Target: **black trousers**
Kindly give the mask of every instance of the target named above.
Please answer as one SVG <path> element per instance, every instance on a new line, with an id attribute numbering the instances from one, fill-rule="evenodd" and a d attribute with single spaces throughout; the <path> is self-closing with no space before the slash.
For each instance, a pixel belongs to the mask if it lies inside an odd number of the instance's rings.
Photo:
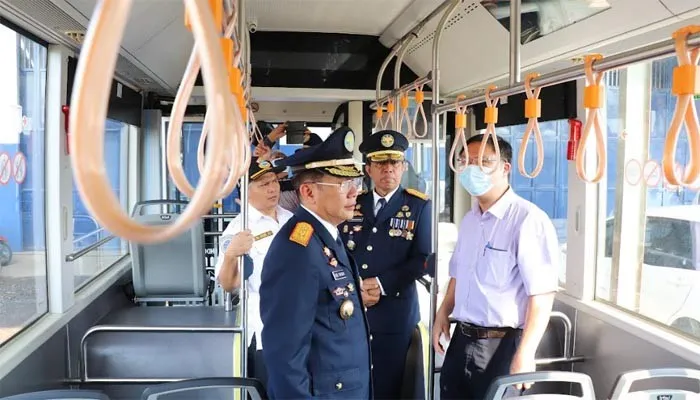
<path id="1" fill-rule="evenodd" d="M 491 383 L 498 377 L 510 374 L 510 366 L 520 341 L 521 331 L 515 330 L 508 332 L 503 338 L 495 338 L 477 339 L 466 335 L 458 324 L 448 346 L 442 367 L 440 377 L 440 392 L 441 400 L 456 399 L 483 399 Z M 519 391 L 511 386 L 504 397 L 519 395 Z"/>
<path id="2" fill-rule="evenodd" d="M 254 336 L 252 340 L 251 344 L 248 349 L 247 356 L 247 372 L 248 377 L 254 378 L 258 380 L 262 383 L 265 388 L 267 387 L 267 372 L 265 364 L 263 359 L 262 350 L 256 350 L 256 342 L 257 338 Z"/>

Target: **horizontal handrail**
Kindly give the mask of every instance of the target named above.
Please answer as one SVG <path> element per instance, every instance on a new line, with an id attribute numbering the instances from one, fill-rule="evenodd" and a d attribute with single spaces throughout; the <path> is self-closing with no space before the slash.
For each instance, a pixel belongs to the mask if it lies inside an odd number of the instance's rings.
<path id="1" fill-rule="evenodd" d="M 427 75 L 419 78 L 412 82 L 404 85 L 398 88 L 393 90 L 388 94 L 378 99 L 371 103 L 370 108 L 376 110 L 380 105 L 385 103 L 391 99 L 401 94 L 426 84 L 430 83 L 432 79 L 432 73 L 430 70 Z"/>
<path id="2" fill-rule="evenodd" d="M 670 39 L 655 44 L 631 50 L 604 58 L 594 62 L 592 68 L 594 72 L 601 72 L 622 67 L 640 62 L 649 61 L 673 55 L 675 54 L 675 39 Z M 583 66 L 575 66 L 569 68 L 542 75 L 532 80 L 530 85 L 533 89 L 551 86 L 585 77 L 585 72 Z M 466 107 L 485 102 L 484 95 L 479 95 L 454 102 L 450 102 L 434 107 L 433 112 L 440 114 L 453 111 L 458 107 Z M 492 91 L 490 95 L 493 98 L 508 97 L 525 91 L 524 81 L 517 84 Z M 690 48 L 700 45 L 700 33 L 688 35 L 687 43 Z"/>
<path id="3" fill-rule="evenodd" d="M 234 218 L 238 216 L 240 214 L 236 213 L 226 213 L 222 214 L 211 214 L 205 215 L 200 218 L 204 219 L 217 219 Z"/>
<path id="4" fill-rule="evenodd" d="M 105 231 L 105 229 L 101 227 L 88 233 L 78 238 L 73 240 L 73 244 L 75 245 L 75 244 L 80 242 L 83 240 Z"/>
<path id="5" fill-rule="evenodd" d="M 72 262 L 92 251 L 100 247 L 110 241 L 117 237 L 114 235 L 110 235 L 82 249 L 70 254 L 66 256 L 65 261 L 68 262 Z"/>

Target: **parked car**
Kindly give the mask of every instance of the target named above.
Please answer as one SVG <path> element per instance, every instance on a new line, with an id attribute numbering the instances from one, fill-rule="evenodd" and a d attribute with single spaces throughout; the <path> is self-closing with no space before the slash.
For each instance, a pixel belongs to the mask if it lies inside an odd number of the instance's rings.
<path id="1" fill-rule="evenodd" d="M 639 293 L 636 312 L 694 336 L 700 337 L 700 288 L 700 205 L 681 205 L 677 206 L 650 208 L 646 213 L 645 234 Z M 596 277 L 596 297 L 606 300 L 611 300 L 611 282 L 613 247 L 614 217 L 606 219 L 605 234 L 605 243 L 603 257 L 597 268 Z M 565 279 L 566 244 L 562 245 L 563 259 L 561 275 Z"/>
<path id="2" fill-rule="evenodd" d="M 5 237 L 0 236 L 0 267 L 8 265 L 11 263 L 13 254 L 12 255 L 12 250 L 7 241 Z"/>

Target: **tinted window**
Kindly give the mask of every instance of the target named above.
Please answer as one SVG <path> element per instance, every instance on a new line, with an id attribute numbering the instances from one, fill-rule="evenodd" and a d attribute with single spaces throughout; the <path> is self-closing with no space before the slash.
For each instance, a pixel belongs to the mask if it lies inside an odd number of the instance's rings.
<path id="1" fill-rule="evenodd" d="M 645 246 L 644 263 L 649 265 L 678 268 L 683 269 L 694 269 L 692 258 L 692 238 L 689 221 L 655 217 L 648 217 L 647 222 L 645 241 Z"/>

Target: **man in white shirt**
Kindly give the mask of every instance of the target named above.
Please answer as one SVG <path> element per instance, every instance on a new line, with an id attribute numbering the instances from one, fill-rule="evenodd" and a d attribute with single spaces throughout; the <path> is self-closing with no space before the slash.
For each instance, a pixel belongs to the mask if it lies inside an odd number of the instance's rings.
<path id="1" fill-rule="evenodd" d="M 233 219 L 222 234 L 219 254 L 223 255 L 218 258 L 215 268 L 215 276 L 225 291 L 231 291 L 240 286 L 241 271 L 238 265 L 238 257 L 246 253 L 252 261 L 252 271 L 247 271 L 245 265 L 243 274 L 248 283 L 248 319 L 246 323 L 248 343 L 250 347 L 248 362 L 249 375 L 258 379 L 264 384 L 266 383 L 266 372 L 261 353 L 263 344 L 261 339 L 262 323 L 260 316 L 260 299 L 259 292 L 263 262 L 273 238 L 284 224 L 291 218 L 292 214 L 278 205 L 280 190 L 277 175 L 283 168 L 273 168 L 269 161 L 253 159 L 249 169 L 249 197 L 248 230 L 242 231 L 242 216 L 240 215 Z"/>

